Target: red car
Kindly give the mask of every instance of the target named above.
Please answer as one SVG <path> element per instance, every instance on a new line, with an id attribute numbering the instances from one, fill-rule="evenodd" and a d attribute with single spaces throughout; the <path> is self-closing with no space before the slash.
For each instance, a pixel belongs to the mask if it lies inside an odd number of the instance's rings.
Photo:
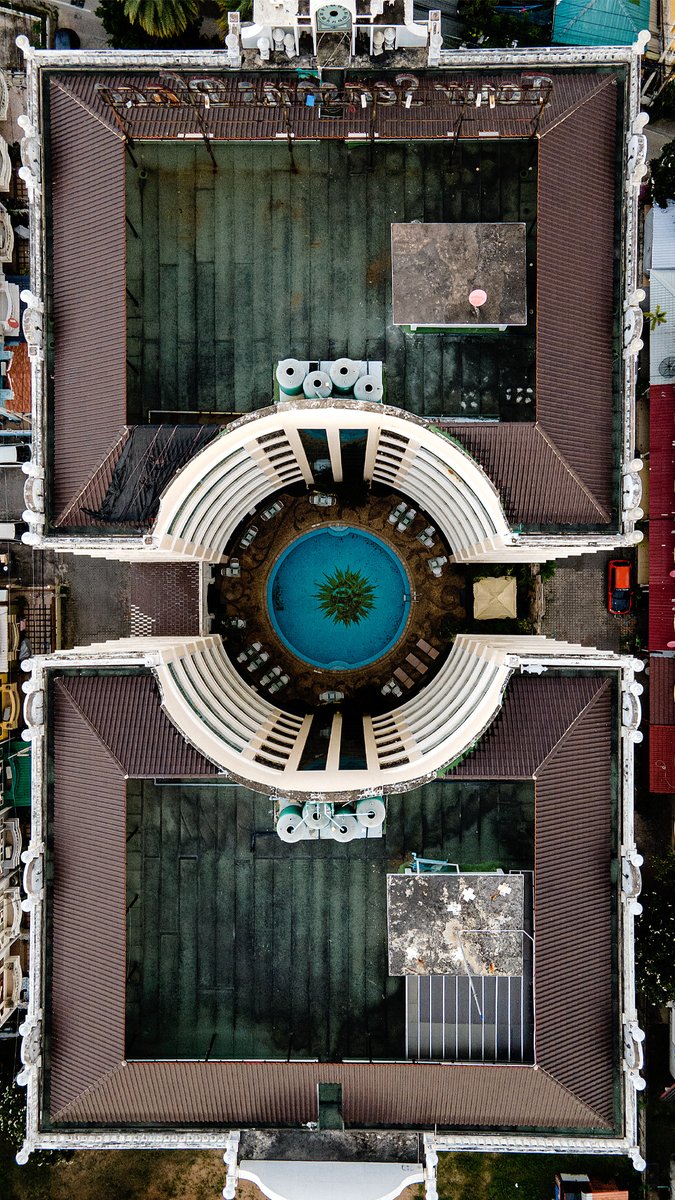
<path id="1" fill-rule="evenodd" d="M 633 599 L 631 575 L 632 567 L 628 560 L 610 560 L 608 567 L 608 611 L 615 615 L 624 615 L 631 611 Z"/>

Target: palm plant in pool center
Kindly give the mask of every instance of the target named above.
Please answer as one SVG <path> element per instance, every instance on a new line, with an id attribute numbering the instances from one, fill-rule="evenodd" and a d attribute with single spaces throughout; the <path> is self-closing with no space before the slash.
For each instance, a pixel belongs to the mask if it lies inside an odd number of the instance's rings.
<path id="1" fill-rule="evenodd" d="M 313 594 L 324 614 L 335 622 L 346 626 L 359 623 L 374 607 L 375 588 L 360 571 L 347 567 L 343 569 L 337 567 L 332 574 L 325 573 L 323 582 L 318 585 L 318 591 Z"/>

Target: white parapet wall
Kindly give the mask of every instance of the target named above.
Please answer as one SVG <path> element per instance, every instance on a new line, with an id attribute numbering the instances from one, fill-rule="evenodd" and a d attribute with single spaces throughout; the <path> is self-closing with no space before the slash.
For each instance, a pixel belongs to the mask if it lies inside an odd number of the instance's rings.
<path id="1" fill-rule="evenodd" d="M 124 639 L 51 655 L 37 661 L 43 668 L 80 665 L 84 667 L 146 666 L 155 672 L 167 716 L 194 747 L 229 775 L 262 792 L 320 797 L 369 795 L 403 791 L 451 764 L 474 745 L 499 712 L 508 678 L 515 669 L 543 669 L 548 666 L 612 668 L 622 661 L 614 654 L 541 637 L 458 635 L 442 669 L 417 695 L 381 717 L 363 716 L 366 759 L 363 769 L 339 769 L 340 715 L 334 716 L 334 735 L 325 770 L 300 770 L 302 757 L 314 714 L 299 715 L 281 709 L 249 686 L 237 672 L 219 635 L 191 639 L 149 638 Z"/>

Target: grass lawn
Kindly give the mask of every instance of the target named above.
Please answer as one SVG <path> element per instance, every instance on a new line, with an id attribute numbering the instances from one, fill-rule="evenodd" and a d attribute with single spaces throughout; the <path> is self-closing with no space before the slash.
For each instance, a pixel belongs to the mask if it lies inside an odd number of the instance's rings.
<path id="1" fill-rule="evenodd" d="M 615 1156 L 594 1156 L 578 1157 L 551 1155 L 490 1154 L 449 1153 L 440 1155 L 437 1175 L 439 1200 L 545 1200 L 553 1196 L 555 1172 L 583 1174 L 602 1180 L 614 1179 L 619 1187 L 629 1189 L 632 1200 L 636 1200 L 641 1194 L 641 1177 L 633 1168 L 629 1159 Z"/>

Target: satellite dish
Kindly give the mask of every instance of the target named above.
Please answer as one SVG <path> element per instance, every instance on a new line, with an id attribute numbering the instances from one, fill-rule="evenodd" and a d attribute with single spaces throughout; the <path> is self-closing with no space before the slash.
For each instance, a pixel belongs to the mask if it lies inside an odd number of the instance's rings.
<path id="1" fill-rule="evenodd" d="M 669 356 L 660 361 L 658 369 L 659 373 L 663 378 L 670 379 L 675 378 L 675 356 Z"/>

